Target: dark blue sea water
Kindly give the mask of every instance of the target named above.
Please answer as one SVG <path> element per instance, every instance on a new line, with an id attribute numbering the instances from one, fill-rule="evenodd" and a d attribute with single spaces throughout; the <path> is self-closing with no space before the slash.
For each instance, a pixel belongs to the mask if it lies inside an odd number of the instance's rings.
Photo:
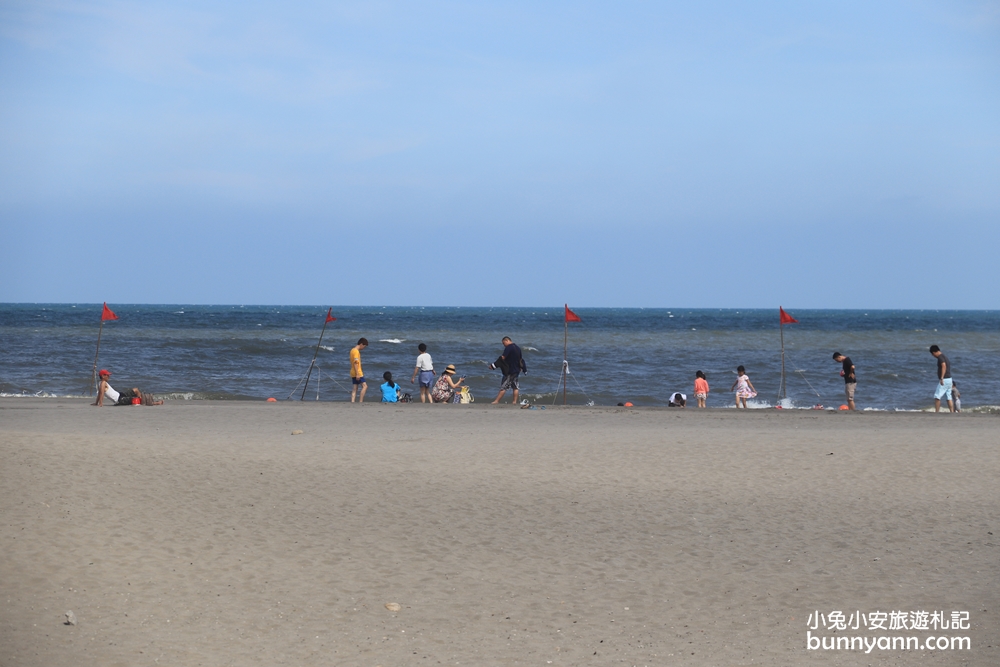
<path id="1" fill-rule="evenodd" d="M 326 306 L 184 306 L 110 304 L 121 319 L 104 324 L 98 367 L 111 369 L 114 387 L 142 387 L 172 399 L 286 399 L 305 375 L 323 325 Z M 628 400 L 637 405 L 665 405 L 671 391 L 691 394 L 696 369 L 706 372 L 711 388 L 709 407 L 731 406 L 736 365 L 744 365 L 758 391 L 757 407 L 775 406 L 779 391 L 781 363 L 777 309 L 579 309 L 583 322 L 569 324 L 569 403 L 611 405 Z M 919 410 L 932 405 L 936 366 L 928 345 L 938 344 L 951 359 L 964 407 L 1000 405 L 1000 311 L 844 311 L 791 309 L 799 323 L 784 326 L 788 397 L 794 407 L 837 406 L 844 402 L 840 366 L 830 358 L 834 349 L 849 355 L 857 366 L 859 408 Z M 559 382 L 563 345 L 563 308 L 333 307 L 337 320 L 328 327 L 306 399 L 318 400 L 343 401 L 349 398 L 348 351 L 362 335 L 372 343 L 362 355 L 372 401 L 384 371 L 389 370 L 408 392 L 419 341 L 427 343 L 438 370 L 452 363 L 466 376 L 479 402 L 493 400 L 500 378 L 486 366 L 501 353 L 500 337 L 510 335 L 523 349 L 530 373 L 521 380 L 522 395 L 536 402 L 563 402 Z M 101 314 L 100 304 L 2 304 L 0 312 L 0 395 L 87 395 Z"/>

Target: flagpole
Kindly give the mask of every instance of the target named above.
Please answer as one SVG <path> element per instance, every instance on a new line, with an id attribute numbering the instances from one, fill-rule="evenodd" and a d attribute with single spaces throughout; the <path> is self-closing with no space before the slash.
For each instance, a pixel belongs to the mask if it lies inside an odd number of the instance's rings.
<path id="1" fill-rule="evenodd" d="M 99 335 L 97 341 L 97 346 L 94 363 L 92 371 L 92 382 L 90 388 L 91 396 L 94 392 L 96 380 L 96 375 L 100 344 L 104 321 L 102 312 L 102 318 L 99 330 Z"/>
<path id="2" fill-rule="evenodd" d="M 779 326 L 781 345 L 781 398 L 783 399 L 787 397 L 785 375 L 785 355 L 783 339 L 783 323 L 779 321 Z"/>
<path id="3" fill-rule="evenodd" d="M 567 404 L 566 392 L 568 363 L 567 357 L 568 343 L 568 321 L 564 313 L 564 357 L 562 373 L 563 379 L 563 391 L 564 405 Z"/>
<path id="4" fill-rule="evenodd" d="M 314 352 L 314 356 L 311 361 L 302 393 L 300 397 L 300 401 L 304 400 L 304 397 L 315 361 L 317 357 L 321 342 L 329 321 L 330 313 L 328 312 L 327 319 L 324 321 L 324 325 L 316 347 Z M 318 394 L 317 399 L 318 401 Z"/>

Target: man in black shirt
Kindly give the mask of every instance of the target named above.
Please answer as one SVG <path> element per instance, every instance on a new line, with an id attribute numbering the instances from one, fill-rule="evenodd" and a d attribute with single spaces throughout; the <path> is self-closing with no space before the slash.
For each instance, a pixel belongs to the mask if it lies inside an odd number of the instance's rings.
<path id="1" fill-rule="evenodd" d="M 516 404 L 519 396 L 518 376 L 522 372 L 527 372 L 520 348 L 508 337 L 504 337 L 501 342 L 505 347 L 503 353 L 490 368 L 500 368 L 504 373 L 499 392 L 493 403 L 499 403 L 508 389 L 513 389 L 512 403 Z"/>
<path id="2" fill-rule="evenodd" d="M 937 359 L 937 367 L 938 385 L 935 392 L 935 412 L 939 412 L 941 405 L 941 398 L 946 397 L 950 412 L 955 412 L 952 391 L 952 370 L 950 362 L 937 345 L 932 345 L 929 352 Z"/>
<path id="3" fill-rule="evenodd" d="M 847 400 L 848 407 L 852 411 L 856 409 L 854 400 L 856 384 L 855 366 L 850 358 L 838 352 L 833 352 L 833 359 L 842 365 L 841 377 L 843 375 L 845 382 L 845 393 Z"/>

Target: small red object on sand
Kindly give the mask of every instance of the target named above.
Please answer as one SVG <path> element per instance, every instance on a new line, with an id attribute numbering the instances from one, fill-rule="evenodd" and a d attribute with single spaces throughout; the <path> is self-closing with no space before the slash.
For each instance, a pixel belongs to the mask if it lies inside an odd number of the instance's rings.
<path id="1" fill-rule="evenodd" d="M 624 405 L 624 407 L 633 407 L 633 404 L 630 402 L 625 402 Z"/>
<path id="2" fill-rule="evenodd" d="M 140 405 L 142 401 L 141 400 L 140 398 L 136 397 L 131 400 L 132 405 Z"/>
<path id="3" fill-rule="evenodd" d="M 272 397 L 268 397 L 270 398 L 266 399 L 266 402 L 277 402 L 277 399 L 276 399 Z"/>
<path id="4" fill-rule="evenodd" d="M 841 405 L 840 407 L 839 405 L 839 410 L 849 410 L 849 406 L 845 405 Z"/>

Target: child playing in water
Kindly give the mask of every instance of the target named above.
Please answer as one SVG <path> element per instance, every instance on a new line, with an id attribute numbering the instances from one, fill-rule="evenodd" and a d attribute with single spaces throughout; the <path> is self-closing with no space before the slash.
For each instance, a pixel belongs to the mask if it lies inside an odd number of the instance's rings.
<path id="1" fill-rule="evenodd" d="M 710 391 L 705 374 L 699 369 L 696 373 L 696 377 L 694 385 L 694 392 L 698 408 L 705 408 L 706 406 L 707 393 Z"/>
<path id="2" fill-rule="evenodd" d="M 731 391 L 735 390 L 736 402 L 736 407 L 740 408 L 741 400 L 743 409 L 747 409 L 747 399 L 755 397 L 757 394 L 749 378 L 745 373 L 745 369 L 741 364 L 737 369 L 737 376 L 736 380 L 731 388 Z"/>

